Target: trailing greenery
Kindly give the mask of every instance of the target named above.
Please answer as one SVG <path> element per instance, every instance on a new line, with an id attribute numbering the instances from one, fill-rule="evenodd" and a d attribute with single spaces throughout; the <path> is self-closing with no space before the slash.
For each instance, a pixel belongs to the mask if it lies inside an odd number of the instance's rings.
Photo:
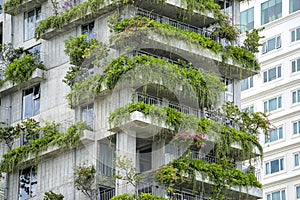
<path id="1" fill-rule="evenodd" d="M 45 195 L 43 199 L 46 200 L 63 200 L 64 199 L 64 195 L 60 194 L 57 194 L 52 191 L 48 191 L 50 192 L 45 192 Z"/>
<path id="2" fill-rule="evenodd" d="M 259 65 L 253 53 L 252 53 L 245 48 L 230 46 L 223 48 L 220 44 L 209 38 L 197 33 L 179 29 L 167 24 L 163 24 L 145 17 L 136 17 L 136 16 L 129 19 L 125 19 L 120 22 L 118 22 L 112 26 L 113 30 L 117 34 L 114 38 L 114 42 L 122 44 L 127 41 L 127 37 L 131 37 L 136 31 L 140 31 L 153 32 L 159 33 L 164 37 L 170 39 L 170 37 L 179 39 L 188 43 L 194 43 L 199 45 L 204 48 L 209 49 L 218 54 L 222 56 L 223 62 L 230 58 L 236 63 L 241 65 L 245 68 L 251 70 L 259 70 Z M 233 29 L 234 34 L 238 34 Z M 226 28 L 222 28 L 223 31 Z"/>
<path id="3" fill-rule="evenodd" d="M 144 85 L 155 82 L 167 87 L 170 91 L 177 92 L 180 94 L 194 98 L 199 104 L 201 108 L 216 104 L 220 99 L 221 92 L 225 90 L 224 84 L 216 76 L 204 73 L 199 70 L 191 68 L 181 68 L 162 59 L 157 58 L 150 56 L 143 55 L 130 58 L 125 55 L 113 60 L 102 68 L 104 69 L 104 75 L 96 75 L 74 85 L 71 92 L 67 95 L 67 98 L 71 107 L 78 104 L 82 99 L 84 100 L 93 98 L 100 93 L 103 88 L 113 89 L 119 81 L 127 81 L 129 84 L 133 82 L 140 82 Z M 178 90 L 183 87 L 182 91 Z"/>
<path id="4" fill-rule="evenodd" d="M 9 9 L 20 6 L 21 3 L 22 5 L 23 1 L 24 0 L 8 0 L 4 2 L 3 7 L 4 12 L 5 12 Z"/>
<path id="5" fill-rule="evenodd" d="M 4 79 L 0 81 L 0 88 L 5 82 L 10 81 L 14 84 L 18 84 L 18 85 L 26 81 L 30 78 L 32 74 L 37 68 L 41 69 L 45 68 L 43 63 L 35 53 L 29 53 L 22 48 L 13 48 L 12 44 L 8 43 L 10 44 L 6 44 L 0 45 L 0 52 L 1 56 L 0 56 L 4 64 L 4 73 L 3 75 Z"/>
<path id="6" fill-rule="evenodd" d="M 177 132 L 189 130 L 195 130 L 199 134 L 205 134 L 211 140 L 215 140 L 217 154 L 219 158 L 229 156 L 233 144 L 238 144 L 241 148 L 240 158 L 244 160 L 253 158 L 257 156 L 253 152 L 254 147 L 259 150 L 261 155 L 263 153 L 261 145 L 259 143 L 257 136 L 261 131 L 257 129 L 255 133 L 249 134 L 243 125 L 244 124 L 239 124 L 243 131 L 239 131 L 235 129 L 216 121 L 204 118 L 198 119 L 194 116 L 182 113 L 174 109 L 167 107 L 159 107 L 141 102 L 128 104 L 124 107 L 119 108 L 110 114 L 108 120 L 111 126 L 118 126 L 125 122 L 130 120 L 130 114 L 135 111 L 138 111 L 151 118 L 152 121 L 158 123 L 164 123 L 171 129 L 170 134 L 174 136 Z M 256 126 L 257 120 L 259 118 L 253 119 L 249 117 L 246 126 L 252 123 L 253 126 Z M 228 107 L 228 109 L 233 109 L 232 105 L 228 104 L 222 107 Z M 267 119 L 262 117 L 258 120 L 264 121 L 268 123 Z M 196 139 L 194 144 L 198 145 Z M 268 127 L 264 132 L 268 130 Z"/>
<path id="7" fill-rule="evenodd" d="M 143 193 L 139 195 L 138 196 L 134 194 L 123 194 L 112 197 L 111 200 L 166 200 L 168 199 L 160 196 L 154 196 L 151 194 L 147 193 Z"/>
<path id="8" fill-rule="evenodd" d="M 207 164 L 203 161 L 198 159 L 184 158 L 179 158 L 169 164 L 164 166 L 157 171 L 156 177 L 157 181 L 170 187 L 191 181 L 196 179 L 196 175 L 200 173 L 202 175 L 202 179 L 210 179 L 208 180 L 214 183 L 213 188 L 214 188 L 212 197 L 219 199 L 225 199 L 226 190 L 234 186 L 240 187 L 244 186 L 247 187 L 251 186 L 261 188 L 262 186 L 257 180 L 253 173 L 245 173 L 235 168 L 234 164 L 229 163 L 226 159 L 222 160 L 218 163 Z"/>
<path id="9" fill-rule="evenodd" d="M 72 87 L 76 82 L 81 81 L 85 78 L 86 74 L 85 73 L 90 66 L 99 66 L 102 59 L 108 56 L 108 49 L 106 45 L 97 41 L 96 39 L 87 40 L 86 35 L 81 35 L 77 37 L 71 37 L 65 41 L 65 53 L 69 56 L 71 65 L 68 71 L 63 80 L 68 86 Z"/>
<path id="10" fill-rule="evenodd" d="M 55 16 L 51 16 L 45 19 L 40 21 L 35 31 L 35 38 L 39 39 L 47 30 L 52 29 L 61 29 L 73 20 L 78 19 L 84 18 L 88 15 L 95 16 L 101 13 L 101 9 L 109 3 L 116 7 L 129 4 L 139 3 L 141 1 L 135 2 L 137 1 L 123 0 L 113 0 L 108 2 L 104 0 L 89 0 L 78 5 L 72 7 L 72 9 L 66 11 L 66 12 L 58 14 L 54 12 Z M 188 14 L 195 14 L 195 12 L 207 14 L 209 12 L 213 13 L 215 17 L 216 16 L 220 16 L 220 5 L 215 4 L 213 0 L 192 0 L 194 1 L 186 0 L 181 0 L 181 5 L 185 8 Z M 155 3 L 161 3 L 163 4 L 167 1 L 163 0 L 151 0 Z M 15 3 L 8 3 L 6 7 L 10 6 L 13 7 L 19 3 Z M 10 1 L 17 1 L 15 0 L 7 0 Z"/>
<path id="11" fill-rule="evenodd" d="M 58 129 L 58 125 L 54 123 L 48 123 L 44 126 L 40 126 L 39 123 L 32 119 L 27 119 L 29 120 L 24 121 L 19 125 L 14 130 L 17 135 L 24 135 L 28 137 L 29 141 L 28 145 L 21 146 L 17 148 L 12 149 L 2 156 L 3 158 L 0 162 L 0 172 L 11 172 L 13 169 L 22 167 L 24 161 L 32 156 L 36 158 L 31 162 L 35 162 L 42 152 L 46 151 L 48 147 L 56 146 L 66 148 L 71 148 L 79 144 L 80 140 L 80 136 L 83 134 L 83 130 L 90 129 L 84 122 L 79 122 L 69 127 L 65 133 L 59 133 Z M 30 137 L 31 136 L 38 136 L 39 134 L 42 138 Z"/>

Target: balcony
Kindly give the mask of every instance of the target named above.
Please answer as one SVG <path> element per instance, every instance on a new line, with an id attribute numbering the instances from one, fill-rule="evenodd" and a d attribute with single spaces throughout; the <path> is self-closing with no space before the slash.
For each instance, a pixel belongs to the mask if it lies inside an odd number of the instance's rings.
<path id="1" fill-rule="evenodd" d="M 224 47 L 229 45 L 231 43 L 230 42 L 223 38 L 222 38 L 218 35 L 214 35 L 212 30 L 210 30 L 207 28 L 201 28 L 194 26 L 193 25 L 178 21 L 168 17 L 140 8 L 138 8 L 136 12 L 136 15 L 143 17 L 146 17 L 152 20 L 154 20 L 160 23 L 165 24 L 172 26 L 181 30 L 188 30 L 188 31 L 196 33 L 209 38 L 219 43 Z"/>
<path id="2" fill-rule="evenodd" d="M 1 88 L 0 86 L 0 96 L 4 95 L 17 91 L 21 89 L 40 82 L 45 79 L 45 71 L 41 69 L 37 68 L 32 74 L 31 78 L 27 81 L 23 83 L 21 84 L 23 85 L 16 85 L 10 82 L 5 82 Z"/>
<path id="3" fill-rule="evenodd" d="M 36 7 L 40 7 L 41 5 L 42 4 L 48 0 L 23 0 L 19 1 L 22 3 L 15 5 L 14 6 L 13 0 L 7 0 L 4 4 L 5 9 L 5 13 L 15 16 L 16 15 L 22 13 L 26 11 L 30 11 L 32 9 Z"/>

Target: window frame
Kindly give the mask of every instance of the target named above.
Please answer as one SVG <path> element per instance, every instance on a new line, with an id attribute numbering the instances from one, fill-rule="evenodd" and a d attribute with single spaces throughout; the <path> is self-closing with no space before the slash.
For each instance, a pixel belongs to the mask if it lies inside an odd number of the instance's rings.
<path id="1" fill-rule="evenodd" d="M 293 153 L 294 159 L 294 166 L 295 168 L 299 168 L 300 166 L 300 151 L 298 152 Z"/>
<path id="2" fill-rule="evenodd" d="M 282 78 L 282 65 L 278 65 L 278 66 L 270 68 L 269 69 L 262 72 L 263 74 L 263 83 L 267 83 L 273 81 L 277 79 Z M 275 78 L 271 79 L 270 80 L 270 75 L 273 70 L 275 70 Z"/>
<path id="3" fill-rule="evenodd" d="M 284 157 L 280 157 L 280 158 L 275 159 L 265 162 L 265 175 L 267 176 L 282 172 L 283 171 L 285 170 L 285 163 L 284 159 L 285 161 Z M 278 161 L 278 171 L 276 171 L 272 172 L 272 163 L 276 162 L 274 161 Z"/>
<path id="4" fill-rule="evenodd" d="M 300 40 L 300 27 L 296 27 L 296 28 L 290 30 L 290 38 L 291 36 L 290 41 L 292 43 L 294 43 Z"/>
<path id="5" fill-rule="evenodd" d="M 244 91 L 254 87 L 254 80 L 253 76 L 251 76 L 246 78 L 242 80 L 241 81 L 240 83 L 241 87 L 241 91 Z M 246 84 L 246 87 L 244 87 L 244 84 Z"/>
<path id="6" fill-rule="evenodd" d="M 23 19 L 23 40 L 24 42 L 29 40 L 34 39 L 34 33 L 36 28 L 38 24 L 41 20 L 41 7 L 36 7 L 28 11 L 24 12 Z M 28 22 L 29 17 L 28 16 L 32 11 L 33 13 L 33 21 L 31 22 Z M 30 28 L 31 23 L 33 24 L 33 30 L 30 30 L 31 26 Z"/>
<path id="7" fill-rule="evenodd" d="M 296 90 L 295 90 L 291 92 L 292 94 L 292 104 L 296 104 L 300 103 L 300 89 Z"/>
<path id="8" fill-rule="evenodd" d="M 286 200 L 286 191 L 285 193 L 286 189 L 281 189 L 279 190 L 274 191 L 267 193 L 266 194 L 266 199 L 269 200 L 273 200 L 273 194 L 278 193 L 279 191 L 280 200 Z M 284 194 L 284 198 L 283 196 Z"/>
<path id="9" fill-rule="evenodd" d="M 265 54 L 274 50 L 281 48 L 282 45 L 280 44 L 282 43 L 281 40 L 281 35 L 276 35 L 278 36 L 275 36 L 269 39 L 262 42 L 262 54 Z M 269 49 L 269 45 L 270 47 L 269 43 L 274 39 L 275 40 L 274 43 L 274 49 Z"/>
<path id="10" fill-rule="evenodd" d="M 300 10 L 300 2 L 297 0 L 289 0 L 289 14 L 293 13 L 299 10 Z M 298 3 L 297 7 L 298 5 L 298 9 L 292 9 L 292 5 L 291 7 L 292 4 L 292 1 Z"/>
<path id="11" fill-rule="evenodd" d="M 40 114 L 41 93 L 41 89 L 40 84 L 38 84 L 23 90 L 22 93 L 22 119 L 26 119 L 37 115 Z M 30 97 L 30 95 L 32 95 L 31 104 L 31 114 L 27 116 L 26 113 L 26 108 L 27 106 L 26 101 L 30 101 L 25 99 L 27 98 L 25 97 Z M 29 94 L 29 90 L 32 90 L 31 94 L 30 92 Z M 37 87 L 38 89 L 38 90 L 36 89 Z"/>
<path id="12" fill-rule="evenodd" d="M 282 96 L 280 95 L 278 96 L 277 96 L 273 98 L 267 100 L 263 102 L 264 106 L 264 112 L 272 112 L 278 110 L 282 108 Z M 270 108 L 270 101 L 274 100 L 275 98 L 276 100 L 276 108 L 272 110 Z M 267 110 L 266 108 L 267 106 Z"/>
<path id="13" fill-rule="evenodd" d="M 292 68 L 291 72 L 294 73 L 300 72 L 300 58 L 296 58 L 296 59 L 291 60 L 291 70 Z"/>
<path id="14" fill-rule="evenodd" d="M 37 186 L 38 182 L 37 171 L 37 167 L 35 166 L 32 166 L 28 167 L 19 171 L 18 189 L 18 199 L 20 200 L 24 200 L 28 199 L 28 197 L 27 196 L 23 197 L 19 196 L 21 195 L 21 176 L 24 176 L 24 171 L 29 170 L 29 174 L 30 178 L 29 182 L 29 199 L 30 198 L 37 196 Z M 32 195 L 32 190 L 35 190 L 35 193 L 33 194 Z M 31 186 L 35 185 L 35 187 L 34 188 Z M 34 171 L 34 176 L 33 174 Z"/>
<path id="15" fill-rule="evenodd" d="M 80 116 L 82 121 L 87 122 L 85 123 L 93 129 L 94 129 L 95 114 L 94 103 L 89 103 L 91 104 L 87 104 L 80 107 Z M 89 113 L 92 109 L 92 120 L 90 124 L 87 120 L 90 116 L 87 115 L 91 114 Z M 86 109 L 86 114 L 85 114 L 86 116 L 84 116 L 84 112 Z"/>
<path id="16" fill-rule="evenodd" d="M 269 138 L 266 134 L 265 137 L 265 144 L 268 144 L 276 142 L 284 139 L 284 133 L 283 126 L 280 126 L 276 128 L 269 131 Z M 276 135 L 277 139 L 272 141 L 271 140 L 271 132 L 274 131 Z"/>
<path id="17" fill-rule="evenodd" d="M 300 185 L 296 185 L 295 188 L 296 199 L 299 200 L 300 198 Z M 298 192 L 299 192 L 299 193 L 298 194 Z"/>
<path id="18" fill-rule="evenodd" d="M 91 40 L 95 38 L 95 21 L 93 21 L 88 23 L 87 23 L 83 25 L 81 25 L 81 33 L 82 35 L 86 35 L 88 37 L 85 39 L 90 40 Z M 92 25 L 92 29 L 91 27 Z"/>
<path id="19" fill-rule="evenodd" d="M 240 15 L 240 25 L 241 23 L 240 27 L 241 33 L 243 33 L 247 31 L 252 30 L 254 27 L 254 7 L 252 7 L 248 9 L 241 12 Z M 248 24 L 243 24 L 242 21 L 242 16 L 245 15 L 246 17 L 245 23 L 246 21 L 247 23 Z M 249 21 L 249 19 L 252 14 L 253 14 L 252 19 L 253 17 L 253 21 Z M 249 27 L 250 25 L 250 29 Z"/>
<path id="20" fill-rule="evenodd" d="M 297 120 L 292 122 L 293 130 L 293 135 L 295 135 L 300 134 L 300 120 Z"/>
<path id="21" fill-rule="evenodd" d="M 282 0 L 269 0 L 264 2 L 260 4 L 261 10 L 261 25 L 264 25 L 282 17 L 282 4 Z M 276 13 L 276 6 L 280 5 L 279 4 L 281 5 L 280 8 L 281 6 L 280 12 Z M 275 4 L 271 6 L 269 5 L 271 1 L 276 1 L 273 3 Z M 266 19 L 265 15 L 267 15 L 268 19 L 266 20 L 264 19 Z M 271 13 L 273 14 L 269 16 L 269 13 Z M 263 8 L 266 7 L 265 9 Z"/>

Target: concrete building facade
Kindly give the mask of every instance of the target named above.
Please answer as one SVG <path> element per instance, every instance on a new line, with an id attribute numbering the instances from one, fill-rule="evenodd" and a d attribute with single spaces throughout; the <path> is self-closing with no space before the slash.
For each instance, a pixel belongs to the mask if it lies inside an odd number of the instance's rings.
<path id="1" fill-rule="evenodd" d="M 300 182 L 299 153 L 300 149 L 299 130 L 299 96 L 300 78 L 298 61 L 300 56 L 299 27 L 300 12 L 299 1 L 291 0 L 281 1 L 260 1 L 256 0 L 241 4 L 241 23 L 247 25 L 244 29 L 260 28 L 264 26 L 264 30 L 260 34 L 266 38 L 260 39 L 263 45 L 257 55 L 261 68 L 261 73 L 243 81 L 242 86 L 242 109 L 250 109 L 268 113 L 270 119 L 274 127 L 270 134 L 269 138 L 261 137 L 261 143 L 264 148 L 264 157 L 262 165 L 263 169 L 262 177 L 263 189 L 263 199 L 300 199 Z"/>
<path id="2" fill-rule="evenodd" d="M 0 88 L 0 114 L 2 126 L 14 126 L 29 118 L 43 123 L 51 121 L 61 124 L 59 130 L 63 132 L 79 121 L 85 121 L 93 130 L 83 130 L 78 146 L 69 149 L 59 146 L 48 146 L 36 160 L 32 154 L 21 160 L 18 167 L 14 167 L 4 174 L 4 194 L 6 199 L 42 199 L 46 191 L 52 191 L 63 194 L 65 199 L 87 199 L 84 195 L 74 187 L 74 167 L 83 163 L 93 164 L 103 179 L 97 179 L 97 199 L 109 199 L 118 194 L 131 193 L 135 191 L 146 192 L 172 199 L 206 199 L 213 192 L 214 182 L 197 173 L 195 185 L 189 184 L 172 184 L 176 194 L 170 195 L 163 189 L 167 186 L 158 182 L 150 176 L 152 172 L 185 154 L 185 151 L 170 142 L 172 137 L 162 137 L 165 132 L 174 131 L 175 127 L 168 124 L 169 114 L 162 114 L 166 119 L 152 117 L 157 113 L 147 115 L 137 108 L 118 120 L 118 115 L 112 118 L 120 123 L 109 123 L 113 113 L 120 108 L 136 102 L 157 107 L 157 112 L 162 106 L 176 113 L 182 113 L 194 119 L 207 118 L 218 122 L 217 118 L 209 117 L 207 110 L 221 105 L 227 101 L 233 101 L 240 107 L 240 80 L 257 73 L 257 69 L 243 66 L 243 62 L 233 61 L 232 56 L 224 60 L 220 52 L 226 51 L 228 46 L 235 46 L 234 42 L 228 41 L 225 36 L 212 33 L 217 23 L 212 11 L 197 7 L 192 7 L 193 15 L 186 12 L 188 1 L 139 1 L 131 3 L 120 1 L 88 1 L 80 2 L 56 1 L 60 7 L 53 7 L 53 1 L 37 0 L 16 2 L 7 0 L 4 6 L 5 14 L 1 14 L 2 44 L 11 43 L 14 48 L 22 47 L 29 52 L 37 51 L 46 68 L 35 70 L 28 79 L 17 85 L 7 81 Z M 126 54 L 130 60 L 138 56 L 160 60 L 156 62 L 179 66 L 178 59 L 192 64 L 194 69 L 215 74 L 223 82 L 227 89 L 214 96 L 219 101 L 203 102 L 188 93 L 180 93 L 189 87 L 181 76 L 173 84 L 166 80 L 173 80 L 173 71 L 153 77 L 142 69 L 119 79 L 113 87 L 109 88 L 107 68 L 79 66 L 87 69 L 83 82 L 98 74 L 103 75 L 98 89 L 90 85 L 82 91 L 70 105 L 66 98 L 74 90 L 62 81 L 70 69 L 70 59 L 65 52 L 65 41 L 83 34 L 88 38 L 84 41 L 94 38 L 107 45 L 110 50 L 107 59 L 107 64 L 112 59 L 117 59 Z M 133 16 L 146 17 L 169 27 L 170 32 L 175 29 L 181 34 L 173 35 L 172 39 L 168 38 L 168 31 L 163 33 L 151 29 L 151 34 L 140 31 L 133 31 L 134 27 L 120 31 L 118 37 L 122 38 L 122 33 L 128 31 L 133 34 L 123 43 L 110 43 L 116 34 L 108 27 L 114 16 L 118 16 L 117 23 Z M 139 174 L 144 174 L 144 182 L 136 188 L 127 184 L 125 180 L 114 179 L 113 175 L 119 170 L 114 167 L 114 158 L 125 155 Z M 247 188 L 243 185 L 229 187 L 225 199 L 257 199 L 262 197 L 261 189 L 255 185 Z M 208 139 L 207 146 L 192 152 L 192 158 L 202 160 L 206 164 L 218 163 L 215 157 L 215 140 Z M 249 158 L 239 156 L 244 147 L 232 143 L 228 160 L 234 160 L 234 167 L 248 175 L 254 173 L 247 170 L 244 160 Z M 230 14 L 234 25 L 240 21 L 239 12 L 240 2 L 235 0 L 229 1 L 214 1 Z M 20 138 L 16 138 L 11 149 L 18 149 L 31 143 L 24 132 Z M 188 36 L 180 37 L 186 33 L 199 35 L 200 41 L 190 43 Z M 1 146 L 2 163 L 10 149 L 4 142 Z M 225 120 L 220 123 L 234 131 L 235 125 Z M 89 93 L 93 89 L 99 91 L 96 96 Z M 118 64 L 125 69 L 127 63 Z M 253 150 L 251 156 L 260 154 Z M 79 6 L 82 10 L 72 13 Z M 209 43 L 205 48 L 201 41 Z M 195 192 L 193 186 L 199 187 Z M 119 76 L 116 72 L 113 78 Z M 6 72 L 4 66 L 1 71 Z M 182 68 L 175 68 L 178 72 Z M 42 24 L 48 28 L 43 29 Z M 166 27 L 156 26 L 162 29 Z M 181 126 L 185 125 L 182 121 Z"/>

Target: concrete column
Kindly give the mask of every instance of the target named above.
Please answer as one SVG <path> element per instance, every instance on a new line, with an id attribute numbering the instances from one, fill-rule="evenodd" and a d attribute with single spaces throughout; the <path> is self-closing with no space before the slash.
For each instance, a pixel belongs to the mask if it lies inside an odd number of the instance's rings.
<path id="1" fill-rule="evenodd" d="M 116 145 L 117 143 L 116 152 L 116 158 L 120 157 L 124 158 L 124 157 L 131 160 L 130 166 L 136 167 L 136 132 L 131 130 L 123 130 L 122 132 L 118 133 L 117 132 Z M 121 180 L 117 179 L 116 182 L 116 195 L 127 193 L 133 193 L 135 192 L 135 188 L 125 180 Z M 116 168 L 117 174 L 125 174 L 125 172 L 123 171 L 119 171 Z"/>

